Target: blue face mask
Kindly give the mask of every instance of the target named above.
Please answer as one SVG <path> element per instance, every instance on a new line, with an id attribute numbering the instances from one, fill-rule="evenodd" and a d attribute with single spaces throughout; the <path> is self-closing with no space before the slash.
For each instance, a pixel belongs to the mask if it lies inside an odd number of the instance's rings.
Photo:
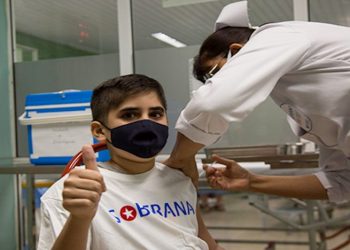
<path id="1" fill-rule="evenodd" d="M 168 135 L 168 126 L 160 124 L 156 122 L 149 120 L 140 120 L 135 122 L 134 122 L 114 128 L 110 129 L 104 125 L 111 133 L 111 144 L 115 147 L 121 149 L 139 157 L 144 158 L 150 158 L 156 155 L 162 150 L 165 145 L 167 141 Z"/>

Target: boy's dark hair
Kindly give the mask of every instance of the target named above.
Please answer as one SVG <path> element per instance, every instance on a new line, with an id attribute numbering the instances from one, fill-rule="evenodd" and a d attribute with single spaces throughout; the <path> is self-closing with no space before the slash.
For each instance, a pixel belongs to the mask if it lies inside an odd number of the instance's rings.
<path id="1" fill-rule="evenodd" d="M 100 121 L 106 123 L 108 114 L 110 110 L 116 108 L 129 97 L 142 93 L 148 93 L 154 91 L 158 96 L 162 105 L 163 105 L 166 110 L 167 106 L 164 91 L 162 87 L 159 82 L 151 78 L 144 75 L 138 74 L 132 74 L 128 75 L 120 76 L 100 83 L 97 87 L 94 88 L 93 92 L 90 106 L 92 111 L 92 117 L 94 121 Z"/>
<path id="2" fill-rule="evenodd" d="M 226 56 L 229 50 L 229 46 L 233 43 L 246 43 L 249 39 L 251 35 L 254 31 L 254 29 L 242 27 L 224 27 L 211 34 L 202 44 L 200 48 L 199 53 L 194 59 L 193 70 L 193 74 L 195 78 L 204 83 L 205 81 L 204 76 L 210 69 L 205 65 L 207 61 L 216 57 L 222 54 Z"/>

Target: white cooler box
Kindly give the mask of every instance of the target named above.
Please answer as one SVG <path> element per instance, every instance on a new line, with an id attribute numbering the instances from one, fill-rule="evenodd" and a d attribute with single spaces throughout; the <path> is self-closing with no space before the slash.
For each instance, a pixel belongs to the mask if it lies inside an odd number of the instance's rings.
<path id="1" fill-rule="evenodd" d="M 19 118 L 20 124 L 27 125 L 28 133 L 28 139 L 30 158 L 31 163 L 38 165 L 58 165 L 68 163 L 72 156 L 82 149 L 83 144 L 89 144 L 96 143 L 90 131 L 90 123 L 92 119 L 90 105 L 92 91 L 88 90 L 81 91 L 79 90 L 68 90 L 58 92 L 34 94 L 30 94 L 26 96 L 25 107 L 25 112 Z M 97 161 L 105 161 L 109 159 L 107 150 L 97 153 Z"/>

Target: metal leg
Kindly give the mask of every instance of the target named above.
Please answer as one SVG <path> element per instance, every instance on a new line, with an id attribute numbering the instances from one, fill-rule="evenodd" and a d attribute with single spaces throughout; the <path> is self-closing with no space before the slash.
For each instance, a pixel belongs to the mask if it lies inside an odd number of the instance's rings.
<path id="1" fill-rule="evenodd" d="M 324 207 L 320 201 L 315 201 L 315 205 L 317 206 L 318 215 L 319 217 L 319 221 L 322 221 L 329 222 L 330 218 L 329 219 L 329 214 L 327 213 L 327 209 L 325 206 Z M 318 232 L 320 240 L 319 243 L 319 250 L 327 250 L 326 233 L 326 229 L 325 227 L 319 229 Z"/>
<path id="2" fill-rule="evenodd" d="M 23 211 L 22 195 L 21 176 L 18 174 L 17 173 L 15 177 L 16 193 L 16 199 L 17 227 L 17 245 L 19 250 L 22 250 L 25 243 L 24 241 L 25 237 L 25 230 L 23 226 L 24 224 Z"/>
<path id="3" fill-rule="evenodd" d="M 314 211 L 314 201 L 307 200 L 306 202 L 307 206 L 307 221 L 309 225 L 313 224 L 315 222 Z M 316 250 L 318 249 L 317 242 L 316 238 L 317 232 L 315 229 L 311 228 L 309 229 L 308 230 L 309 242 L 310 250 Z"/>
<path id="4" fill-rule="evenodd" d="M 35 229 L 34 224 L 35 226 L 34 209 L 35 209 L 34 202 L 34 197 L 35 199 L 34 192 L 34 179 L 32 174 L 26 174 L 27 194 L 27 217 L 26 224 L 27 228 L 26 232 L 27 232 L 28 245 L 28 249 L 30 250 L 34 250 L 35 248 L 36 241 L 35 236 Z"/>
<path id="5" fill-rule="evenodd" d="M 320 230 L 319 234 L 320 236 L 319 249 L 322 250 L 327 250 L 327 243 L 325 238 L 326 236 L 326 230 Z"/>

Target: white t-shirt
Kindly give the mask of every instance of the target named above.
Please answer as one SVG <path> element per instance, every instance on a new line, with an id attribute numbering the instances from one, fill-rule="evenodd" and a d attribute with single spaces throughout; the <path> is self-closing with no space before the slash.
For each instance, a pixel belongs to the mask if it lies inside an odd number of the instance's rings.
<path id="1" fill-rule="evenodd" d="M 113 249 L 162 249 L 208 249 L 207 244 L 198 237 L 198 227 L 196 215 L 197 194 L 191 180 L 181 172 L 159 163 L 152 169 L 145 173 L 134 175 L 124 174 L 109 170 L 104 162 L 99 169 L 104 178 L 107 189 L 102 195 L 97 212 L 90 227 L 88 243 L 88 249 L 102 250 Z M 62 193 L 64 178 L 60 178 L 41 198 L 42 210 L 42 216 L 38 249 L 50 249 L 64 226 L 69 214 L 62 206 Z"/>
<path id="2" fill-rule="evenodd" d="M 193 97 L 181 114 L 176 125 L 177 130 L 192 140 L 205 145 L 209 145 L 217 141 L 227 129 L 230 122 L 243 120 L 253 110 L 269 96 L 288 114 L 290 123 L 293 130 L 297 135 L 317 143 L 320 147 L 320 166 L 324 170 L 316 174 L 328 192 L 331 201 L 339 201 L 350 198 L 350 64 L 350 28 L 328 24 L 292 21 L 264 25 L 256 30 L 243 48 L 226 63 L 218 73 L 193 93 Z"/>

